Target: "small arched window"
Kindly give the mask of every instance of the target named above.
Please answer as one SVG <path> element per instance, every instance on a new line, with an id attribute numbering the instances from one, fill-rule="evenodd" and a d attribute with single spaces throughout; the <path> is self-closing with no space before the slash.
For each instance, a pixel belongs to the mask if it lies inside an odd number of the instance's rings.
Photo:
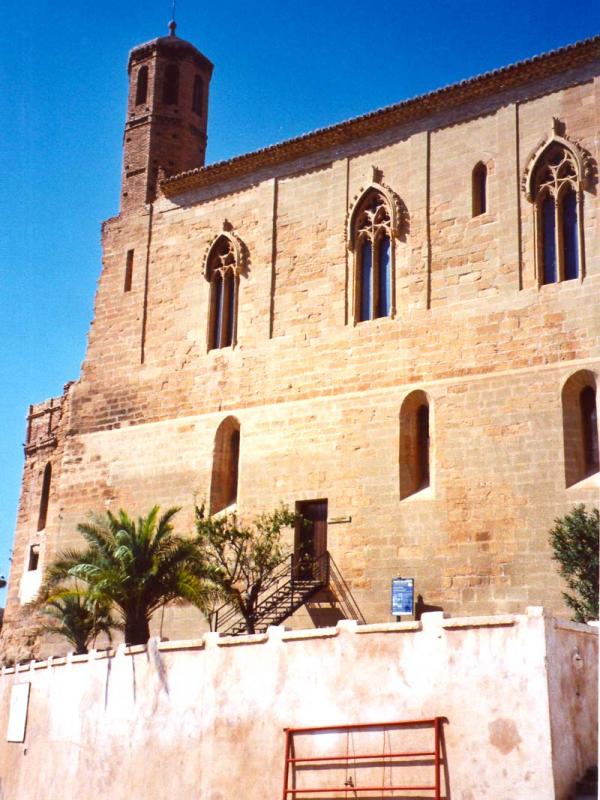
<path id="1" fill-rule="evenodd" d="M 214 514 L 236 503 L 238 494 L 240 446 L 240 425 L 236 417 L 228 417 L 220 425 L 216 432 L 213 459 L 210 500 L 210 513 Z"/>
<path id="2" fill-rule="evenodd" d="M 47 463 L 43 474 L 42 487 L 39 510 L 37 530 L 39 531 L 45 529 L 46 526 L 50 492 L 52 468 L 51 467 L 51 462 Z"/>
<path id="3" fill-rule="evenodd" d="M 596 378 L 590 371 L 583 370 L 571 376 L 566 382 L 562 391 L 563 430 L 566 486 L 570 486 L 600 471 L 600 465 Z"/>
<path id="4" fill-rule="evenodd" d="M 196 75 L 194 79 L 193 89 L 192 108 L 193 112 L 201 116 L 203 111 L 204 90 L 204 86 L 202 78 L 200 75 Z"/>
<path id="5" fill-rule="evenodd" d="M 542 152 L 535 166 L 532 177 L 532 199 L 534 203 L 536 226 L 536 256 L 538 271 L 538 279 L 541 284 L 547 284 L 579 278 L 581 271 L 581 253 L 582 233 L 579 196 L 579 169 L 577 161 L 572 152 L 559 142 L 554 142 Z"/>
<path id="6" fill-rule="evenodd" d="M 140 105 L 146 103 L 148 86 L 148 66 L 142 66 L 139 70 L 137 76 L 136 91 L 135 104 Z"/>
<path id="7" fill-rule="evenodd" d="M 400 498 L 404 499 L 430 486 L 431 480 L 431 470 L 430 466 L 431 452 L 430 427 L 430 409 L 428 397 L 425 392 L 419 390 L 413 392 L 407 396 L 402 404 L 400 414 L 400 427 L 399 460 Z"/>
<path id="8" fill-rule="evenodd" d="M 391 216 L 387 201 L 382 193 L 374 189 L 367 193 L 354 215 L 354 228 L 352 232 L 352 239 L 356 256 L 355 283 L 355 319 L 359 322 L 392 315 L 393 308 Z"/>
<path id="9" fill-rule="evenodd" d="M 178 105 L 179 87 L 179 67 L 175 64 L 168 64 L 165 70 L 163 93 L 163 103 L 166 105 Z"/>
<path id="10" fill-rule="evenodd" d="M 595 388 L 591 386 L 586 386 L 580 393 L 579 397 L 582 431 L 583 462 L 586 475 L 594 474 L 600 470 L 597 409 L 596 394 Z"/>
<path id="11" fill-rule="evenodd" d="M 472 172 L 472 217 L 487 213 L 487 167 L 480 161 L 474 168 Z"/>
<path id="12" fill-rule="evenodd" d="M 210 301 L 208 331 L 208 350 L 217 349 L 232 346 L 236 340 L 237 296 L 239 281 L 236 249 L 232 240 L 227 235 L 221 235 L 211 247 L 207 260 L 206 276 L 210 283 Z"/>

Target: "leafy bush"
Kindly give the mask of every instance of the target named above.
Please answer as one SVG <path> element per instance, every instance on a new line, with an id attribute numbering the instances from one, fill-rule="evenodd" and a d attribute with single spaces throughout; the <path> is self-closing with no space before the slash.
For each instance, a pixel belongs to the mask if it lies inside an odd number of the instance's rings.
<path id="1" fill-rule="evenodd" d="M 598 619 L 599 609 L 599 511 L 596 507 L 587 513 L 582 503 L 575 507 L 562 518 L 557 518 L 550 532 L 550 541 L 553 551 L 553 558 L 560 563 L 559 573 L 565 578 L 567 586 L 574 594 L 563 593 L 564 600 L 574 612 L 573 621 L 582 622 Z"/>

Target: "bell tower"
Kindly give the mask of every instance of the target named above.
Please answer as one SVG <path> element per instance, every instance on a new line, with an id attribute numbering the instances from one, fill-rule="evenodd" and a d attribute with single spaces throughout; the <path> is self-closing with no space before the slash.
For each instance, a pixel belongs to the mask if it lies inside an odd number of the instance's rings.
<path id="1" fill-rule="evenodd" d="M 169 23 L 169 35 L 158 38 L 136 47 L 131 51 L 128 62 L 129 90 L 125 129 L 121 200 L 121 211 L 151 202 L 156 198 L 160 176 L 169 176 L 204 165 L 207 139 L 207 122 L 209 87 L 214 65 L 191 44 L 176 36 L 176 22 Z"/>

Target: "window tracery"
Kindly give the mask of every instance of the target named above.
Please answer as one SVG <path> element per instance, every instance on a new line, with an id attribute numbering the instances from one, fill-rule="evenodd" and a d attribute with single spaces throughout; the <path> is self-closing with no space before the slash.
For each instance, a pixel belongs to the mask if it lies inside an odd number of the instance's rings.
<path id="1" fill-rule="evenodd" d="M 366 194 L 353 216 L 353 225 L 352 236 L 355 254 L 355 320 L 359 322 L 392 315 L 393 304 L 392 299 L 392 214 L 387 200 L 381 191 L 372 188 Z"/>
<path id="2" fill-rule="evenodd" d="M 205 259 L 205 276 L 210 285 L 210 292 L 208 322 L 208 350 L 217 349 L 234 346 L 237 338 L 237 316 L 239 281 L 239 276 L 245 268 L 245 249 L 240 241 L 231 231 L 227 222 L 224 231 L 210 246 Z"/>
<path id="3" fill-rule="evenodd" d="M 585 270 L 585 259 L 583 229 L 584 191 L 592 173 L 593 162 L 589 153 L 568 138 L 564 131 L 564 124 L 555 118 L 551 137 L 540 145 L 524 174 L 523 183 L 528 199 L 532 204 L 534 213 L 535 259 L 537 280 L 540 285 L 582 278 Z"/>

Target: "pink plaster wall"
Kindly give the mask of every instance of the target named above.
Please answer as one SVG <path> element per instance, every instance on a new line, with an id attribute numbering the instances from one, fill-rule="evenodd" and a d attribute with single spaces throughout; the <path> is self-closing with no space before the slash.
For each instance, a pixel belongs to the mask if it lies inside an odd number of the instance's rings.
<path id="1" fill-rule="evenodd" d="M 572 779 L 595 761 L 597 689 L 597 631 L 581 626 L 558 625 L 535 608 L 524 615 L 446 619 L 439 613 L 423 615 L 423 622 L 362 626 L 344 621 L 337 628 L 287 632 L 275 627 L 266 635 L 228 639 L 210 633 L 197 642 L 149 642 L 149 647 L 83 657 L 42 662 L 15 670 L 5 670 L 0 680 L 0 731 L 6 731 L 11 686 L 16 683 L 31 681 L 27 730 L 24 744 L 0 742 L 0 800 L 38 800 L 42 798 L 181 800 L 274 800 L 281 797 L 285 727 L 384 721 L 444 716 L 445 796 L 451 800 L 565 800 Z M 310 754 L 383 747 L 381 730 L 360 741 L 342 736 L 304 738 L 297 746 Z M 570 743 L 559 756 L 553 744 L 558 728 Z M 370 782 L 386 776 L 379 764 L 362 776 Z M 398 748 L 409 741 L 400 735 L 386 744 Z M 321 775 L 328 786 L 346 773 Z M 584 654 L 582 664 L 573 665 L 573 648 Z M 418 772 L 403 772 L 408 781 L 418 780 Z M 307 785 L 315 776 L 304 775 L 297 785 Z M 421 733 L 412 745 L 426 742 Z M 580 678 L 570 680 L 574 668 Z"/>

